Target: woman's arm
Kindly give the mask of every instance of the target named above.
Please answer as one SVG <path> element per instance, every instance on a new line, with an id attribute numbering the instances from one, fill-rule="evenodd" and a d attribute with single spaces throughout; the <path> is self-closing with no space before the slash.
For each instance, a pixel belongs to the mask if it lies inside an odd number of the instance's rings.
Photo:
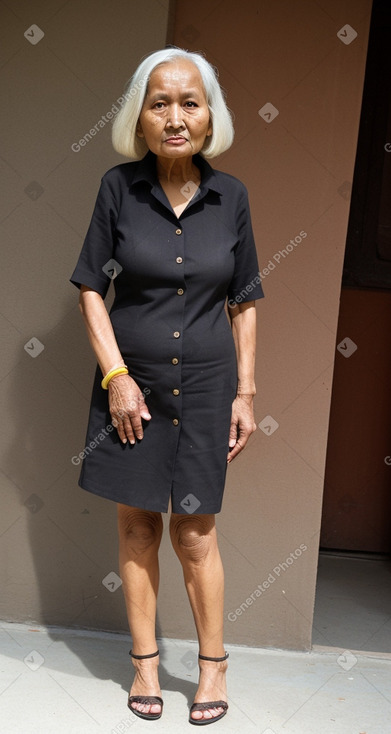
<path id="1" fill-rule="evenodd" d="M 237 356 L 238 382 L 237 395 L 233 402 L 229 441 L 230 450 L 227 458 L 228 464 L 243 450 L 250 436 L 256 429 L 253 412 L 253 397 L 256 391 L 254 377 L 256 337 L 256 320 L 255 301 L 244 302 L 228 308 Z"/>
<path id="2" fill-rule="evenodd" d="M 80 289 L 79 307 L 84 320 L 89 340 L 102 372 L 102 376 L 107 374 L 114 366 L 118 366 L 125 363 L 118 347 L 110 319 L 101 295 L 83 284 Z M 149 421 L 151 417 L 144 400 L 144 396 L 135 381 L 128 375 L 118 375 L 110 380 L 108 387 L 109 408 L 113 423 L 116 427 L 121 441 L 125 444 L 128 439 L 131 444 L 135 444 L 135 437 L 140 440 L 143 438 L 142 418 Z"/>

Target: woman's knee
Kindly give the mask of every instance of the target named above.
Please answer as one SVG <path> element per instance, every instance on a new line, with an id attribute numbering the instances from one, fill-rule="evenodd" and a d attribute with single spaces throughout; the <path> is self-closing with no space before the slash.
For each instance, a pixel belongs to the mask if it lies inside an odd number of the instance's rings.
<path id="1" fill-rule="evenodd" d="M 124 541 L 140 552 L 144 551 L 155 545 L 159 545 L 162 535 L 163 525 L 160 513 L 141 510 L 124 505 L 118 504 L 118 527 L 120 542 Z"/>
<path id="2" fill-rule="evenodd" d="M 202 562 L 216 543 L 216 537 L 215 520 L 214 515 L 191 515 L 193 516 L 176 515 L 172 514 L 170 522 L 170 533 L 173 547 L 179 557 L 197 563 Z"/>

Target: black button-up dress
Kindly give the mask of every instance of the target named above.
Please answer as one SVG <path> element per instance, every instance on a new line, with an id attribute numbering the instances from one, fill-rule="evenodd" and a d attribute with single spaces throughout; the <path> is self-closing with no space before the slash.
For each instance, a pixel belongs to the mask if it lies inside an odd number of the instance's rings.
<path id="1" fill-rule="evenodd" d="M 104 297 L 113 278 L 115 297 L 110 316 L 119 348 L 131 375 L 144 393 L 152 420 L 143 422 L 144 438 L 133 445 L 122 443 L 112 426 L 108 405 L 108 392 L 101 388 L 102 373 L 97 367 L 93 388 L 87 435 L 79 484 L 82 488 L 117 502 L 147 510 L 167 512 L 170 497 L 174 513 L 218 513 L 221 508 L 225 479 L 231 409 L 237 386 L 237 362 L 232 333 L 224 308 L 227 298 L 230 305 L 261 298 L 263 294 L 252 230 L 246 188 L 237 178 L 215 170 L 198 154 L 193 159 L 201 174 L 200 186 L 178 219 L 157 179 L 155 155 L 150 152 L 140 161 L 117 165 L 103 176 L 91 222 L 71 282 L 79 287 L 82 283 Z M 184 196 L 193 194 L 194 184 L 183 189 Z"/>

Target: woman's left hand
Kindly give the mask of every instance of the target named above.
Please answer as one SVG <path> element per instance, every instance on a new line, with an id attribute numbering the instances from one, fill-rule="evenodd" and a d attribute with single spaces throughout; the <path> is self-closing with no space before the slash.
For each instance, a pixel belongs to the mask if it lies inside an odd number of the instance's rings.
<path id="1" fill-rule="evenodd" d="M 254 420 L 253 405 L 253 395 L 239 395 L 234 400 L 232 406 L 232 412 L 229 439 L 229 451 L 227 457 L 227 463 L 230 463 L 244 448 L 250 436 L 256 429 L 256 424 Z"/>

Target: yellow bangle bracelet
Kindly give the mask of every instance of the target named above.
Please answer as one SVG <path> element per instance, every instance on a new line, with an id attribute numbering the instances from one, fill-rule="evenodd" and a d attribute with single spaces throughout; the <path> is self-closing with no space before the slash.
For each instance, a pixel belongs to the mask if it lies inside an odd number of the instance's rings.
<path id="1" fill-rule="evenodd" d="M 117 375 L 128 374 L 128 369 L 126 366 L 122 366 L 115 369 L 110 370 L 102 380 L 101 383 L 101 387 L 106 390 L 108 389 L 108 385 L 111 379 Z"/>

